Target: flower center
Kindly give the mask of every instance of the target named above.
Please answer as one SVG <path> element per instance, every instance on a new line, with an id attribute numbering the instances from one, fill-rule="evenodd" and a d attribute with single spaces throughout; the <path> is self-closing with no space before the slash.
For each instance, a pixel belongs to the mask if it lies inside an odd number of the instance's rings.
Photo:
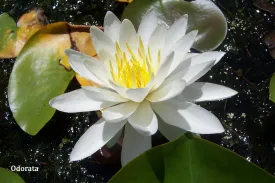
<path id="1" fill-rule="evenodd" d="M 116 84 L 123 86 L 127 88 L 144 88 L 147 84 L 152 78 L 156 72 L 156 68 L 153 62 L 150 48 L 148 48 L 147 54 L 146 52 L 142 41 L 140 37 L 139 39 L 139 46 L 137 52 L 135 53 L 128 43 L 126 43 L 127 51 L 127 53 L 122 51 L 122 50 L 117 42 L 116 43 L 115 63 L 109 62 L 110 66 L 110 69 L 113 80 Z M 157 57 L 158 64 L 160 62 L 160 52 L 159 50 Z M 128 53 L 128 58 L 127 56 Z"/>

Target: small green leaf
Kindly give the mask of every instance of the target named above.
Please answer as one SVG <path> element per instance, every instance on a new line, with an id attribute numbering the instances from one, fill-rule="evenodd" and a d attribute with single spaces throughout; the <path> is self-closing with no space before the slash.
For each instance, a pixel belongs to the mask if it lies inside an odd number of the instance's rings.
<path id="1" fill-rule="evenodd" d="M 25 181 L 17 174 L 11 171 L 0 167 L 0 182 L 3 183 L 25 183 Z"/>
<path id="2" fill-rule="evenodd" d="M 270 96 L 270 100 L 274 102 L 275 104 L 275 74 L 273 74 L 272 78 L 271 78 L 269 90 Z"/>
<path id="3" fill-rule="evenodd" d="M 108 183 L 250 183 L 254 182 L 269 183 L 275 183 L 275 178 L 260 168 L 238 155 L 222 147 L 202 139 L 195 137 L 189 133 L 172 142 L 159 146 L 148 151 L 138 157 L 129 163 L 116 174 Z"/>
<path id="4" fill-rule="evenodd" d="M 17 30 L 18 30 L 17 26 L 15 22 L 8 14 L 4 13 L 0 15 L 0 54 L 0 58 L 2 58 L 6 57 L 6 55 L 12 54 L 14 53 L 10 53 L 14 46 L 16 40 L 17 34 Z"/>
<path id="5" fill-rule="evenodd" d="M 225 37 L 227 33 L 227 23 L 225 17 L 221 11 L 212 1 L 208 0 L 198 0 L 190 2 L 182 0 L 135 0 L 127 6 L 123 14 L 122 19 L 126 18 L 132 21 L 137 28 L 141 20 L 146 12 L 153 9 L 158 13 L 160 19 L 161 19 L 169 25 L 170 25 L 177 19 L 184 14 L 188 14 L 188 31 L 195 30 L 200 30 L 196 41 L 193 47 L 200 51 L 207 51 L 212 50 L 216 48 L 221 44 Z"/>

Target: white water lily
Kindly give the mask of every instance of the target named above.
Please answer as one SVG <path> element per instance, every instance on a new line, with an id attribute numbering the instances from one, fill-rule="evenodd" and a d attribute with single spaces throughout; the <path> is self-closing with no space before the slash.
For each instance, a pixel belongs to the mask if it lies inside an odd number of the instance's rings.
<path id="1" fill-rule="evenodd" d="M 200 54 L 188 53 L 198 32 L 193 31 L 186 34 L 187 24 L 187 15 L 180 18 L 170 27 L 158 20 L 156 14 L 152 11 L 143 18 L 137 32 L 131 22 L 126 19 L 121 22 L 113 13 L 108 12 L 104 21 L 104 32 L 93 25 L 90 30 L 92 41 L 100 59 L 93 58 L 73 50 L 65 50 L 74 71 L 82 76 L 99 84 L 101 87 L 86 87 L 58 96 L 50 101 L 50 105 L 60 111 L 71 113 L 102 110 L 102 118 L 88 129 L 76 144 L 70 156 L 71 161 L 80 160 L 93 154 L 103 146 L 125 126 L 121 157 L 123 166 L 138 155 L 151 148 L 151 136 L 159 130 L 168 140 L 173 140 L 187 131 L 200 134 L 222 133 L 224 129 L 219 120 L 210 112 L 193 103 L 194 102 L 220 100 L 233 96 L 238 92 L 226 87 L 210 83 L 194 82 L 206 73 L 223 57 L 224 52 L 208 52 Z"/>

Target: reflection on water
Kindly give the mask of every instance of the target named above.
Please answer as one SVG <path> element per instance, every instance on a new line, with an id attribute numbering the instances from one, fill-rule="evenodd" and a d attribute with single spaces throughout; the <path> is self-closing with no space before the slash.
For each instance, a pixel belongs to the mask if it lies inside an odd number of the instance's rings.
<path id="1" fill-rule="evenodd" d="M 205 76 L 200 80 L 224 85 L 236 90 L 240 93 L 234 98 L 218 102 L 200 103 L 204 107 L 210 110 L 221 120 L 226 129 L 226 133 L 215 135 L 204 135 L 203 137 L 232 150 L 260 166 L 269 172 L 275 175 L 275 137 L 274 133 L 275 127 L 275 105 L 268 98 L 268 88 L 270 79 L 275 67 L 275 61 L 270 55 L 263 41 L 266 34 L 274 30 L 274 15 L 253 5 L 252 0 L 236 0 L 232 1 L 222 0 L 216 0 L 215 2 L 226 15 L 228 22 L 228 34 L 226 40 L 218 49 L 227 52 L 226 56 Z M 76 141 L 90 125 L 97 120 L 95 113 L 69 114 L 57 112 L 55 116 L 37 136 L 32 137 L 22 132 L 13 119 L 7 103 L 7 90 L 8 80 L 14 61 L 15 60 L 0 60 L 0 135 L 0 167 L 8 168 L 12 165 L 31 166 L 40 166 L 40 172 L 22 172 L 18 173 L 29 183 L 46 182 L 106 182 L 116 172 L 119 166 L 103 164 L 104 160 L 96 158 L 88 158 L 78 163 L 68 164 L 68 155 Z M 102 25 L 103 18 L 107 10 L 113 10 L 119 17 L 125 5 L 116 3 L 112 0 L 61 0 L 57 1 L 47 0 L 31 0 L 27 2 L 22 0 L 0 0 L 0 13 L 7 12 L 13 17 L 17 18 L 30 8 L 43 7 L 50 22 L 65 21 L 75 24 Z M 75 81 L 70 86 L 69 90 L 78 87 Z"/>

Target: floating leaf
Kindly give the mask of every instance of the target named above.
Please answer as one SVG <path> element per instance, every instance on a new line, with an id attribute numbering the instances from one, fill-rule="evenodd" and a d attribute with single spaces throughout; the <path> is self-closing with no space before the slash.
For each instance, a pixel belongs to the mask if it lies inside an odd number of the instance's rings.
<path id="1" fill-rule="evenodd" d="M 123 19 L 126 18 L 131 20 L 137 28 L 145 13 L 153 9 L 156 11 L 160 19 L 170 25 L 177 19 L 184 14 L 188 14 L 188 31 L 197 29 L 199 32 L 197 39 L 193 47 L 200 51 L 205 51 L 212 50 L 216 48 L 221 44 L 225 37 L 227 32 L 227 23 L 225 18 L 223 14 L 219 8 L 215 4 L 209 0 L 199 0 L 188 2 L 190 1 L 178 0 L 136 0 L 129 4 L 125 10 L 122 17 Z"/>
<path id="2" fill-rule="evenodd" d="M 275 104 L 275 75 L 274 73 L 271 79 L 270 84 L 269 90 L 270 96 L 271 97 L 269 97 L 271 101 L 273 101 Z"/>
<path id="3" fill-rule="evenodd" d="M 205 140 L 195 137 L 190 134 L 186 134 L 175 141 L 159 146 L 148 151 L 136 158 L 119 171 L 108 183 L 122 183 L 126 182 L 129 183 L 250 183 L 254 182 L 269 183 L 274 183 L 275 179 L 274 177 L 255 165 L 238 155 L 222 147 Z"/>
<path id="4" fill-rule="evenodd" d="M 43 14 L 43 10 L 39 9 L 35 11 L 31 11 L 21 16 L 16 25 L 15 21 L 7 14 L 5 13 L 0 15 L 0 26 L 1 24 L 0 31 L 0 58 L 13 58 L 17 56 L 27 41 L 32 35 L 43 27 L 47 24 L 47 20 Z"/>
<path id="5" fill-rule="evenodd" d="M 75 73 L 70 69 L 67 56 L 65 55 L 64 50 L 68 48 L 73 48 L 91 56 L 95 56 L 96 53 L 93 47 L 90 36 L 88 26 L 73 26 L 63 22 L 51 24 L 43 28 L 29 39 L 17 58 L 10 77 L 8 89 L 8 97 L 11 110 L 16 121 L 24 131 L 32 135 L 37 134 L 42 127 L 51 119 L 55 111 L 52 107 L 49 106 L 49 100 L 59 95 L 63 94 Z"/>
<path id="6" fill-rule="evenodd" d="M 117 0 L 115 1 L 127 3 L 130 3 L 134 0 Z"/>
<path id="7" fill-rule="evenodd" d="M 0 58 L 7 58 L 14 57 L 14 46 L 16 39 L 16 33 L 18 30 L 18 29 L 15 22 L 8 14 L 5 13 L 0 15 L 0 54 Z"/>
<path id="8" fill-rule="evenodd" d="M 3 183 L 25 183 L 25 181 L 17 174 L 11 171 L 0 167 L 0 182 Z"/>

